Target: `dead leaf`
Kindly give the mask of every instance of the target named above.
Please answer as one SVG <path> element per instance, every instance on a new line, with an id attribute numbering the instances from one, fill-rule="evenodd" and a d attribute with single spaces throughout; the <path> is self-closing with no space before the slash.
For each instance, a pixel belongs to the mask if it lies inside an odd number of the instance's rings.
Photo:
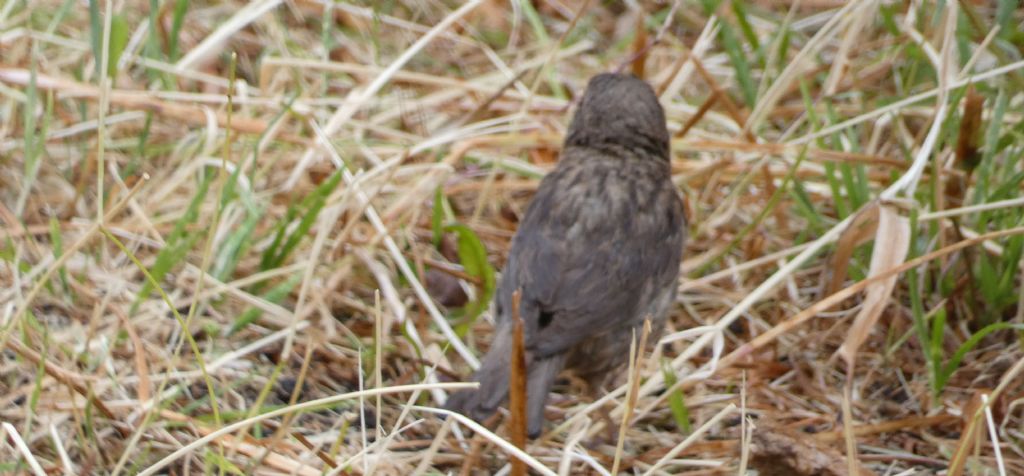
<path id="1" fill-rule="evenodd" d="M 984 96 L 976 92 L 972 85 L 968 90 L 964 99 L 964 109 L 957 141 L 956 152 L 956 162 L 967 171 L 972 171 L 978 166 L 980 159 L 978 148 L 981 141 L 981 126 L 984 100 Z"/>
<path id="2" fill-rule="evenodd" d="M 875 243 L 868 276 L 875 276 L 903 263 L 909 250 L 910 232 L 909 220 L 899 214 L 895 208 L 883 203 L 878 206 L 878 224 L 875 236 Z M 846 340 L 838 352 L 852 369 L 858 349 L 871 332 L 888 303 L 898 276 L 894 274 L 888 278 L 872 284 L 866 288 L 864 301 Z"/>
<path id="3" fill-rule="evenodd" d="M 982 140 L 982 121 L 984 101 L 984 96 L 975 92 L 972 85 L 968 90 L 964 99 L 963 113 L 955 151 L 955 162 L 962 170 L 966 171 L 966 176 L 960 176 L 954 175 L 946 177 L 945 194 L 951 208 L 962 206 L 966 191 L 970 183 L 970 176 L 980 163 L 981 157 L 978 150 Z"/>
<path id="4" fill-rule="evenodd" d="M 984 419 L 979 415 L 984 406 L 982 394 L 991 395 L 993 389 L 980 389 L 975 391 L 962 413 L 962 427 L 960 437 L 950 464 L 947 474 L 951 476 L 960 476 L 964 473 L 967 462 L 971 454 L 975 453 L 977 446 L 981 444 L 982 432 L 984 425 L 980 422 Z"/>
<path id="5" fill-rule="evenodd" d="M 823 288 L 819 300 L 838 292 L 842 288 L 847 276 L 849 262 L 856 248 L 867 241 L 876 234 L 878 222 L 878 213 L 879 207 L 876 201 L 864 207 L 854 218 L 837 241 L 836 249 L 830 260 L 830 264 L 824 269 L 822 282 L 827 283 Z"/>
<path id="6" fill-rule="evenodd" d="M 751 467 L 757 470 L 760 476 L 848 476 L 849 472 L 843 454 L 826 444 L 822 444 L 810 436 L 763 419 L 757 426 L 751 442 Z M 858 476 L 870 476 L 876 473 L 858 465 Z"/>

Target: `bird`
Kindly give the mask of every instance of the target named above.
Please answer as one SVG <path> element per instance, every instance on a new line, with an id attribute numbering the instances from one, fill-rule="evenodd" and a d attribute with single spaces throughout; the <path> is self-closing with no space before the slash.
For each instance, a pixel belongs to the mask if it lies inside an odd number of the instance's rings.
<path id="1" fill-rule="evenodd" d="M 542 431 L 546 400 L 559 373 L 566 368 L 595 387 L 626 363 L 633 337 L 639 336 L 645 320 L 650 320 L 652 341 L 660 333 L 677 292 L 679 269 L 686 238 L 686 212 L 679 192 L 671 180 L 669 135 L 664 112 L 652 87 L 631 74 L 605 73 L 591 77 L 569 126 L 556 168 L 543 178 L 514 235 L 494 303 L 495 325 L 491 344 L 472 380 L 480 383 L 478 389 L 460 390 L 449 397 L 444 407 L 483 422 L 508 398 L 513 329 L 512 294 L 519 292 L 526 366 L 526 411 L 528 436 L 535 439 Z"/>

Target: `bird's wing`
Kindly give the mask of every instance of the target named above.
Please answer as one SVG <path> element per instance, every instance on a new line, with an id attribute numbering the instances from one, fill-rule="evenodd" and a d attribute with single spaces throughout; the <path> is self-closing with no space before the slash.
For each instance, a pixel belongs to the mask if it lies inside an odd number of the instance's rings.
<path id="1" fill-rule="evenodd" d="M 640 318 L 653 291 L 671 285 L 676 278 L 685 228 L 682 204 L 675 190 L 656 167 L 621 167 L 622 162 L 590 159 L 566 164 L 545 178 L 520 225 L 503 276 L 498 301 L 499 313 L 508 313 L 512 291 L 522 290 L 521 314 L 526 325 L 526 347 L 540 357 L 564 352 L 585 338 L 626 320 Z"/>

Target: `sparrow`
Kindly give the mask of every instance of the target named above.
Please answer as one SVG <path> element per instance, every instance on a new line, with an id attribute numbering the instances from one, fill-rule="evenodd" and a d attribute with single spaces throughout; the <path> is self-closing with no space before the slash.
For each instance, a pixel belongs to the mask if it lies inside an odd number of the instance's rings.
<path id="1" fill-rule="evenodd" d="M 513 328 L 512 296 L 518 289 L 521 294 L 519 313 L 524 325 L 524 344 L 527 369 L 527 433 L 533 439 L 541 434 L 546 400 L 559 373 L 565 368 L 594 385 L 606 380 L 627 361 L 632 339 L 639 336 L 645 320 L 651 320 L 652 341 L 659 335 L 676 295 L 680 263 L 686 236 L 686 218 L 683 203 L 671 179 L 669 139 L 664 112 L 653 89 L 646 82 L 631 75 L 606 73 L 591 78 L 570 124 L 556 168 L 542 180 L 515 233 L 495 298 L 495 328 L 490 348 L 472 379 L 480 384 L 478 389 L 454 392 L 444 406 L 480 421 L 490 416 L 508 397 Z"/>

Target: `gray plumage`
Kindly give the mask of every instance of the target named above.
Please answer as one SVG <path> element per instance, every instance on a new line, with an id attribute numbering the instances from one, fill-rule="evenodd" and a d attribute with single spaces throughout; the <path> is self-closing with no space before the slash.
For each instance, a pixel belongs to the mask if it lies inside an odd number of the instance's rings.
<path id="1" fill-rule="evenodd" d="M 558 373 L 565 367 L 595 384 L 626 362 L 634 329 L 638 337 L 645 318 L 650 318 L 656 338 L 675 296 L 686 225 L 683 205 L 670 179 L 669 140 L 664 113 L 653 90 L 645 82 L 630 75 L 602 74 L 591 79 L 571 124 L 558 165 L 542 181 L 515 234 L 496 298 L 496 326 L 491 346 L 473 380 L 480 382 L 480 390 L 456 392 L 445 405 L 478 420 L 488 417 L 507 398 L 512 338 L 511 300 L 514 290 L 520 289 L 528 374 L 527 401 L 528 432 L 532 438 L 541 432 L 545 400 Z"/>

